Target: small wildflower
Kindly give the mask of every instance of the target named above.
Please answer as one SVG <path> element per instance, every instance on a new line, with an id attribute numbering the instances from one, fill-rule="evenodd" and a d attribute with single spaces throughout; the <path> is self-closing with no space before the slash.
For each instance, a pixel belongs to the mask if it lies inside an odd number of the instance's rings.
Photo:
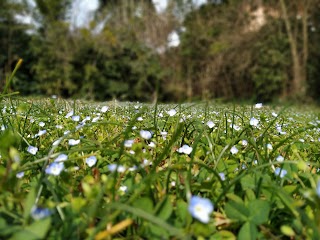
<path id="1" fill-rule="evenodd" d="M 262 108 L 263 104 L 261 103 L 256 103 L 255 106 L 256 109 L 258 109 Z"/>
<path id="2" fill-rule="evenodd" d="M 74 116 L 72 116 L 72 120 L 76 122 L 80 121 L 80 116 L 76 115 Z"/>
<path id="3" fill-rule="evenodd" d="M 35 155 L 37 153 L 38 149 L 38 148 L 33 146 L 29 146 L 27 150 L 30 154 Z"/>
<path id="4" fill-rule="evenodd" d="M 135 151 L 131 150 L 128 152 L 133 155 L 135 154 Z"/>
<path id="5" fill-rule="evenodd" d="M 271 144 L 269 142 L 266 146 L 268 150 L 272 150 L 273 148 Z"/>
<path id="6" fill-rule="evenodd" d="M 92 119 L 92 123 L 98 122 L 97 121 L 101 118 L 99 117 L 99 116 Z"/>
<path id="7" fill-rule="evenodd" d="M 36 135 L 35 133 L 35 137 L 41 136 L 45 134 L 46 134 L 47 131 L 45 130 L 39 130 L 39 131 Z"/>
<path id="8" fill-rule="evenodd" d="M 86 164 L 90 167 L 94 166 L 96 164 L 97 160 L 96 156 L 91 156 L 87 158 L 86 159 Z"/>
<path id="9" fill-rule="evenodd" d="M 287 173 L 288 172 L 284 169 L 280 169 L 282 168 L 277 167 L 274 172 L 276 173 L 274 174 L 281 177 L 279 178 L 283 178 Z"/>
<path id="10" fill-rule="evenodd" d="M 275 117 L 276 117 L 278 116 L 279 115 L 274 112 L 272 112 L 272 116 Z"/>
<path id="11" fill-rule="evenodd" d="M 259 120 L 253 117 L 250 119 L 250 125 L 254 127 L 257 127 L 259 123 Z"/>
<path id="12" fill-rule="evenodd" d="M 137 118 L 137 121 L 143 121 L 143 118 L 141 116 Z"/>
<path id="13" fill-rule="evenodd" d="M 120 173 L 121 173 L 125 172 L 126 168 L 124 166 L 115 164 L 110 164 L 107 166 L 110 172 L 114 172 L 116 171 Z"/>
<path id="14" fill-rule="evenodd" d="M 24 177 L 25 172 L 23 171 L 16 174 L 17 179 L 18 177 L 20 180 L 23 176 Z"/>
<path id="15" fill-rule="evenodd" d="M 55 127 L 58 129 L 62 129 L 64 127 L 61 125 L 56 125 Z"/>
<path id="16" fill-rule="evenodd" d="M 235 147 L 237 146 L 232 146 L 232 149 L 231 147 L 230 151 L 233 155 L 238 153 L 239 150 Z"/>
<path id="17" fill-rule="evenodd" d="M 62 162 L 67 160 L 68 158 L 69 157 L 65 154 L 61 154 L 53 161 L 56 162 Z"/>
<path id="18" fill-rule="evenodd" d="M 226 177 L 225 179 L 225 174 L 221 172 L 220 174 L 219 172 L 219 175 L 222 181 L 225 181 Z"/>
<path id="19" fill-rule="evenodd" d="M 231 123 L 230 127 L 237 131 L 239 131 L 241 128 L 239 126 L 232 124 Z"/>
<path id="20" fill-rule="evenodd" d="M 319 198 L 320 198 L 320 180 L 318 180 L 316 188 L 316 193 Z"/>
<path id="21" fill-rule="evenodd" d="M 34 220 L 40 220 L 51 215 L 51 214 L 50 210 L 46 208 L 42 208 L 34 206 L 33 206 L 31 210 L 31 215 Z"/>
<path id="22" fill-rule="evenodd" d="M 68 143 L 71 147 L 72 146 L 76 145 L 80 143 L 80 139 L 77 140 L 73 139 L 69 139 Z"/>
<path id="23" fill-rule="evenodd" d="M 248 141 L 246 140 L 242 140 L 241 142 L 242 146 L 246 147 L 248 145 Z"/>
<path id="24" fill-rule="evenodd" d="M 120 185 L 119 190 L 124 193 L 127 192 L 128 187 L 126 186 L 121 186 Z"/>
<path id="25" fill-rule="evenodd" d="M 175 113 L 177 113 L 175 109 L 172 109 L 167 112 L 169 116 L 173 116 L 177 114 Z"/>
<path id="26" fill-rule="evenodd" d="M 74 112 L 73 110 L 68 113 L 67 114 L 65 117 L 65 118 L 69 118 L 69 117 L 73 116 Z"/>
<path id="27" fill-rule="evenodd" d="M 124 146 L 128 148 L 131 148 L 134 142 L 134 140 L 125 140 L 124 142 Z"/>
<path id="28" fill-rule="evenodd" d="M 100 111 L 103 113 L 107 112 L 109 108 L 108 106 L 103 106 Z"/>
<path id="29" fill-rule="evenodd" d="M 192 216 L 198 220 L 203 223 L 208 223 L 210 219 L 210 215 L 213 211 L 214 207 L 212 203 L 209 199 L 196 196 L 192 196 L 190 200 L 189 206 L 188 208 L 189 212 Z"/>
<path id="30" fill-rule="evenodd" d="M 192 152 L 193 148 L 185 144 L 186 145 L 184 145 L 177 150 L 177 152 L 187 154 L 188 155 Z"/>
<path id="31" fill-rule="evenodd" d="M 215 125 L 213 121 L 208 121 L 206 124 L 210 129 L 214 127 Z"/>
<path id="32" fill-rule="evenodd" d="M 45 123 L 44 122 L 40 122 L 39 125 L 40 127 L 44 127 L 45 125 Z"/>
<path id="33" fill-rule="evenodd" d="M 156 144 L 154 142 L 150 142 L 148 145 L 149 147 L 154 148 L 156 147 Z"/>
<path id="34" fill-rule="evenodd" d="M 47 166 L 46 171 L 45 169 L 46 174 L 57 176 L 61 174 L 60 173 L 64 170 L 64 163 L 62 162 L 54 162 L 52 163 Z"/>
<path id="35" fill-rule="evenodd" d="M 166 139 L 168 133 L 164 131 L 159 133 L 162 135 L 160 136 L 162 136 L 163 140 L 167 140 Z"/>
<path id="36" fill-rule="evenodd" d="M 285 161 L 284 160 L 284 157 L 280 155 L 276 158 L 276 161 L 281 162 Z"/>
<path id="37" fill-rule="evenodd" d="M 140 132 L 140 136 L 145 139 L 147 140 L 151 139 L 152 135 L 150 131 L 145 130 L 141 130 Z"/>

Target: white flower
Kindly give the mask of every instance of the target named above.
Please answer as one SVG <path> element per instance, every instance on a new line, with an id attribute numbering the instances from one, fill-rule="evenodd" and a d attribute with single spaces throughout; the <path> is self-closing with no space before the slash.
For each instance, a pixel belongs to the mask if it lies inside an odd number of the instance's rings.
<path id="1" fill-rule="evenodd" d="M 210 215 L 213 211 L 214 207 L 212 203 L 209 199 L 196 196 L 192 196 L 190 200 L 189 206 L 188 208 L 189 212 L 192 216 L 198 220 L 203 223 L 208 223 L 210 219 Z"/>
<path id="2" fill-rule="evenodd" d="M 137 118 L 137 121 L 143 121 L 143 118 L 141 116 Z"/>
<path id="3" fill-rule="evenodd" d="M 154 148 L 156 147 L 156 144 L 154 142 L 150 142 L 148 145 L 149 147 Z"/>
<path id="4" fill-rule="evenodd" d="M 250 119 L 250 125 L 254 127 L 257 127 L 259 123 L 259 120 L 253 117 Z"/>
<path id="5" fill-rule="evenodd" d="M 124 166 L 116 164 L 110 164 L 107 166 L 110 172 L 114 172 L 116 171 L 120 173 L 121 173 L 125 172 L 126 168 Z"/>
<path id="6" fill-rule="evenodd" d="M 62 129 L 64 127 L 61 125 L 56 125 L 57 130 L 58 129 Z"/>
<path id="7" fill-rule="evenodd" d="M 109 108 L 108 106 L 103 106 L 100 111 L 103 113 L 107 112 Z"/>
<path id="8" fill-rule="evenodd" d="M 45 169 L 46 174 L 57 176 L 61 174 L 60 173 L 64 170 L 64 163 L 62 162 L 54 162 L 52 163 L 47 166 L 46 171 Z"/>
<path id="9" fill-rule="evenodd" d="M 120 185 L 119 190 L 124 193 L 127 192 L 127 186 L 121 186 Z"/>
<path id="10" fill-rule="evenodd" d="M 210 128 L 213 128 L 215 125 L 213 121 L 209 121 L 205 124 Z"/>
<path id="11" fill-rule="evenodd" d="M 274 112 L 272 112 L 272 116 L 275 117 L 276 117 L 278 116 L 279 115 Z"/>
<path id="12" fill-rule="evenodd" d="M 225 174 L 221 172 L 220 174 L 219 172 L 219 175 L 222 181 L 225 181 L 226 177 L 225 179 Z"/>
<path id="13" fill-rule="evenodd" d="M 101 118 L 98 116 L 92 119 L 92 123 L 98 122 L 97 121 Z"/>
<path id="14" fill-rule="evenodd" d="M 231 124 L 230 127 L 237 131 L 239 131 L 241 128 L 239 126 Z"/>
<path id="15" fill-rule="evenodd" d="M 68 113 L 67 114 L 65 117 L 65 118 L 69 118 L 69 117 L 73 116 L 74 112 L 73 110 Z"/>
<path id="16" fill-rule="evenodd" d="M 39 125 L 40 127 L 44 127 L 45 125 L 45 123 L 44 122 L 40 122 Z"/>
<path id="17" fill-rule="evenodd" d="M 29 146 L 27 150 L 30 154 L 35 155 L 37 153 L 38 149 L 38 148 L 33 146 Z"/>
<path id="18" fill-rule="evenodd" d="M 69 157 L 65 154 L 61 154 L 53 161 L 56 162 L 62 162 L 67 160 L 68 158 Z"/>
<path id="19" fill-rule="evenodd" d="M 241 142 L 242 146 L 246 147 L 248 144 L 247 140 L 242 140 Z"/>
<path id="20" fill-rule="evenodd" d="M 90 167 L 94 166 L 96 164 L 97 160 L 96 156 L 91 156 L 87 158 L 86 159 L 86 164 Z"/>
<path id="21" fill-rule="evenodd" d="M 72 116 L 72 120 L 76 122 L 80 121 L 80 116 L 76 115 L 74 116 Z"/>
<path id="22" fill-rule="evenodd" d="M 166 139 L 168 133 L 164 131 L 159 133 L 162 135 L 160 136 L 162 136 L 163 140 L 167 140 Z"/>
<path id="23" fill-rule="evenodd" d="M 145 139 L 147 140 L 151 139 L 152 135 L 150 131 L 145 130 L 141 130 L 140 132 L 140 136 Z"/>
<path id="24" fill-rule="evenodd" d="M 232 149 L 231 147 L 230 151 L 233 155 L 238 153 L 239 150 L 235 147 L 237 146 L 232 146 Z"/>
<path id="25" fill-rule="evenodd" d="M 36 135 L 35 133 L 35 137 L 44 135 L 47 131 L 48 130 L 39 130 L 39 131 Z"/>
<path id="26" fill-rule="evenodd" d="M 134 140 L 125 140 L 124 142 L 124 146 L 128 148 L 131 148 L 134 142 Z"/>
<path id="27" fill-rule="evenodd" d="M 255 103 L 255 108 L 258 109 L 262 108 L 263 104 L 261 103 L 257 103 L 256 105 Z"/>
<path id="28" fill-rule="evenodd" d="M 72 146 L 76 145 L 80 143 L 80 139 L 77 140 L 73 139 L 69 139 L 68 143 L 71 147 Z"/>
<path id="29" fill-rule="evenodd" d="M 187 154 L 188 155 L 192 152 L 193 148 L 185 144 L 186 145 L 184 145 L 177 150 L 177 152 Z"/>
<path id="30" fill-rule="evenodd" d="M 281 162 L 285 161 L 284 160 L 283 156 L 279 155 L 276 159 L 276 161 Z"/>
<path id="31" fill-rule="evenodd" d="M 175 109 L 172 109 L 167 112 L 169 116 L 173 116 L 177 114 L 175 113 L 177 113 Z"/>
<path id="32" fill-rule="evenodd" d="M 18 177 L 19 179 L 23 177 L 25 173 L 23 171 L 16 174 L 17 179 Z"/>
<path id="33" fill-rule="evenodd" d="M 267 149 L 270 150 L 274 149 L 273 148 L 271 144 L 269 142 L 267 145 Z"/>

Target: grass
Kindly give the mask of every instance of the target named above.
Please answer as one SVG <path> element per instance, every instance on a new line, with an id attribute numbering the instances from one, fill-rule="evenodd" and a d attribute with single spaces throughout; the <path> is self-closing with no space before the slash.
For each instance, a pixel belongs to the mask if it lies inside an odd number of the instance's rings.
<path id="1" fill-rule="evenodd" d="M 45 99 L 20 98 L 8 92 L 15 70 L 9 78 L 0 99 L 0 239 L 222 239 L 319 239 L 320 221 L 319 213 L 320 199 L 319 157 L 320 131 L 319 109 L 310 107 L 286 107 L 251 105 L 223 105 L 212 102 L 206 103 L 173 105 L 108 102 L 100 103 L 61 100 L 57 98 Z"/>
<path id="2" fill-rule="evenodd" d="M 72 102 L 59 99 L 29 99 L 13 97 L 1 101 L 0 171 L 0 237 L 8 239 L 221 239 L 249 239 L 292 238 L 319 239 L 319 213 L 320 195 L 318 171 L 319 163 L 319 109 L 309 109 L 244 106 L 236 106 L 207 103 L 172 105 L 156 105 L 110 102 L 102 103 Z M 195 196 L 210 200 L 215 209 L 206 213 L 206 207 L 199 204 L 195 210 L 190 209 L 190 200 Z M 193 211 L 210 216 L 208 221 L 201 219 Z M 62 169 L 52 168 L 60 156 Z M 189 152 L 182 149 L 183 144 L 189 146 Z M 141 130 L 148 131 L 152 136 L 142 134 Z M 30 146 L 37 147 L 30 151 Z"/>

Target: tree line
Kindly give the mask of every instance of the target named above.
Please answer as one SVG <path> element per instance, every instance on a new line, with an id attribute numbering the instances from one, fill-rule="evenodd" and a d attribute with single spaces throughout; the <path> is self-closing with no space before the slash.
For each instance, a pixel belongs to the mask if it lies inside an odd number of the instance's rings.
<path id="1" fill-rule="evenodd" d="M 1 0 L 0 5 L 0 69 L 1 87 L 19 59 L 23 58 L 23 63 L 16 76 L 11 87 L 13 91 L 18 91 L 23 95 L 56 95 L 67 98 L 79 98 L 102 101 L 112 99 L 138 101 L 178 101 L 220 98 L 226 100 L 238 99 L 260 101 L 268 101 L 294 99 L 307 101 L 320 100 L 320 16 L 320 0 L 226 0 L 220 1 L 210 0 L 198 7 L 190 0 L 169 0 L 167 8 L 161 12 L 157 11 L 152 0 L 124 0 L 110 1 L 100 0 L 98 9 L 94 13 L 94 17 L 87 26 L 75 27 L 71 24 L 70 13 L 74 2 L 70 0 L 39 0 L 29 1 Z M 18 16 L 31 16 L 35 24 L 22 23 Z M 170 46 L 168 38 L 174 32 L 178 37 L 176 46 Z"/>

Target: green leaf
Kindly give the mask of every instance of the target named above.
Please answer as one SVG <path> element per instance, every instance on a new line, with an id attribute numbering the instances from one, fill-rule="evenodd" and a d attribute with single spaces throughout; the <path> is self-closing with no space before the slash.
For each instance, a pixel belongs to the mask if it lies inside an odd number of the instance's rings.
<path id="1" fill-rule="evenodd" d="M 45 218 L 44 220 L 38 221 L 33 222 L 33 223 L 22 230 L 15 233 L 11 238 L 11 240 L 29 240 L 44 239 L 51 225 L 51 218 Z"/>
<path id="2" fill-rule="evenodd" d="M 286 225 L 282 225 L 280 229 L 281 229 L 281 232 L 285 235 L 290 237 L 294 237 L 295 236 L 295 232 L 294 231 L 290 226 Z"/>
<path id="3" fill-rule="evenodd" d="M 176 220 L 176 226 L 186 226 L 190 225 L 192 221 L 192 218 L 188 211 L 188 204 L 182 200 L 177 200 L 176 206 L 176 210 L 175 212 L 177 217 Z"/>
<path id="4" fill-rule="evenodd" d="M 237 202 L 231 201 L 233 202 L 228 202 L 225 207 L 226 215 L 227 213 L 228 218 L 234 219 L 240 221 L 248 221 L 249 214 L 249 210 L 247 209 L 245 205 Z"/>
<path id="5" fill-rule="evenodd" d="M 166 220 L 171 216 L 173 208 L 169 197 L 167 197 L 159 203 L 156 207 L 157 211 L 157 216 L 162 219 L 165 220 Z"/>
<path id="6" fill-rule="evenodd" d="M 258 200 L 254 200 L 249 203 L 248 206 L 250 214 L 250 219 L 251 223 L 258 225 L 262 224 L 268 221 L 270 206 L 268 202 L 267 201 L 256 199 Z"/>
<path id="7" fill-rule="evenodd" d="M 141 209 L 149 213 L 153 213 L 153 203 L 151 199 L 146 197 L 144 197 L 137 199 L 133 204 L 134 207 Z"/>
<path id="8" fill-rule="evenodd" d="M 242 185 L 243 190 L 250 189 L 255 189 L 257 184 L 256 185 L 256 181 L 254 177 L 250 175 L 246 175 L 242 177 L 240 181 L 241 183 L 241 187 Z"/>
<path id="9" fill-rule="evenodd" d="M 257 239 L 258 232 L 255 224 L 248 222 L 246 222 L 241 228 L 238 234 L 238 240 L 247 240 L 251 239 L 252 240 Z"/>
<path id="10" fill-rule="evenodd" d="M 236 240 L 236 239 L 235 235 L 231 232 L 224 230 L 222 230 L 210 237 L 210 240 Z"/>
<path id="11" fill-rule="evenodd" d="M 24 212 L 23 216 L 25 220 L 30 216 L 31 210 L 35 203 L 36 197 L 36 187 L 32 187 L 30 190 L 24 203 Z"/>

